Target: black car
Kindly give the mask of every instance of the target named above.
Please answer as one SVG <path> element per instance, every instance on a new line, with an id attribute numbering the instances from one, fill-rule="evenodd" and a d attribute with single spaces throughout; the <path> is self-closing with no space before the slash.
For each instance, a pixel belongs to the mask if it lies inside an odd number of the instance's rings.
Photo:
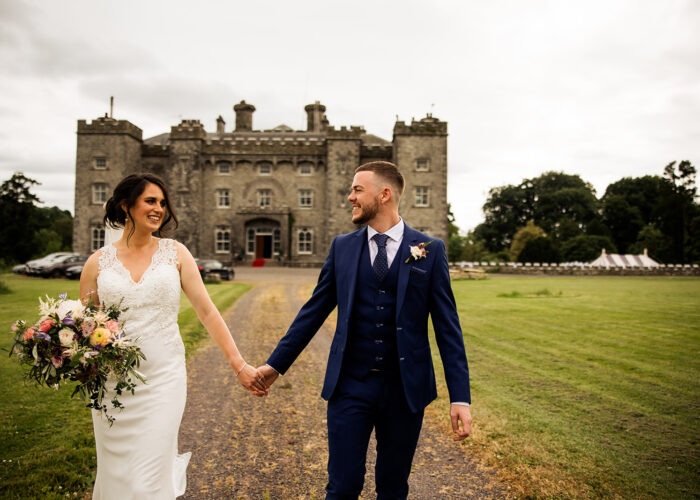
<path id="1" fill-rule="evenodd" d="M 79 265 L 84 265 L 84 264 L 88 257 L 79 255 L 70 255 L 65 257 L 60 258 L 53 263 L 40 268 L 38 274 L 44 278 L 53 277 L 53 278 L 64 277 L 66 269 Z"/>
<path id="2" fill-rule="evenodd" d="M 85 263 L 81 262 L 73 265 L 64 270 L 64 276 L 69 279 L 79 279 L 81 275 Z"/>
<path id="3" fill-rule="evenodd" d="M 223 265 L 219 260 L 211 260 L 195 259 L 200 273 L 203 279 L 205 278 L 207 274 L 216 274 L 223 280 L 233 280 L 235 275 L 234 269 Z"/>

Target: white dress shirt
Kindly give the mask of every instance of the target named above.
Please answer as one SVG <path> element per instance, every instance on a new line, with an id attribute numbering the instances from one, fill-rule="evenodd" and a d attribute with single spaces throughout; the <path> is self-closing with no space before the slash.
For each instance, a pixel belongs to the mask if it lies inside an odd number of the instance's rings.
<path id="1" fill-rule="evenodd" d="M 404 221 L 400 218 L 399 222 L 394 226 L 382 234 L 384 234 L 388 236 L 386 244 L 387 262 L 387 268 L 390 268 L 395 257 L 398 251 L 403 238 L 404 230 Z M 375 234 L 379 234 L 379 232 L 374 229 L 369 225 L 367 230 L 370 257 L 370 261 L 372 265 L 378 252 L 378 247 L 376 242 L 372 239 Z"/>

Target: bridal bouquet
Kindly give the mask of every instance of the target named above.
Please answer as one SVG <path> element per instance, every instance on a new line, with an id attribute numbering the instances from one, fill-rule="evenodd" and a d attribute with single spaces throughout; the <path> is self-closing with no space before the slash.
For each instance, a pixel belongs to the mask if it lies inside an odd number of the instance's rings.
<path id="1" fill-rule="evenodd" d="M 71 396 L 79 395 L 90 407 L 104 414 L 111 426 L 115 419 L 108 412 L 107 403 L 103 403 L 108 377 L 112 377 L 116 381 L 115 394 L 111 401 L 112 408 L 123 408 L 117 397 L 125 391 L 134 393 L 137 381 L 145 382 L 144 376 L 137 371 L 141 360 L 146 358 L 138 347 L 126 337 L 118 318 L 125 309 L 121 309 L 121 304 L 102 308 L 91 302 L 84 306 L 79 300 L 67 300 L 66 294 L 62 294 L 56 299 L 46 296 L 46 301 L 39 299 L 40 319 L 32 324 L 21 320 L 14 323 L 11 328 L 14 335 L 14 342 L 9 356 L 15 355 L 20 363 L 28 366 L 27 377 L 38 384 L 57 388 L 60 383 L 67 380 L 78 382 Z"/>

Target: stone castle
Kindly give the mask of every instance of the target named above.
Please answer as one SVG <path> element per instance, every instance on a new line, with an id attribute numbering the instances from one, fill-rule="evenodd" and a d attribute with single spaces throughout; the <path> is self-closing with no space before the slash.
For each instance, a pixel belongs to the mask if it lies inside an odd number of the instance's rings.
<path id="1" fill-rule="evenodd" d="M 298 266 L 323 264 L 334 236 L 357 229 L 351 221 L 351 207 L 347 199 L 356 167 L 372 160 L 392 161 L 407 180 L 399 211 L 407 224 L 438 238 L 447 239 L 447 124 L 431 116 L 407 124 L 402 121 L 395 122 L 392 143 L 368 133 L 361 127 L 331 127 L 325 115 L 326 108 L 318 102 L 306 106 L 307 130 L 299 131 L 283 125 L 267 130 L 253 130 L 254 106 L 242 101 L 235 105 L 235 130 L 227 130 L 223 118 L 218 116 L 216 132 L 207 132 L 198 120 L 184 120 L 166 133 L 144 140 L 141 129 L 128 121 L 105 116 L 91 121 L 78 120 L 73 251 L 88 254 L 104 245 L 103 205 L 118 182 L 126 175 L 136 172 L 153 172 L 166 180 L 180 225 L 171 236 L 184 243 L 195 257 L 219 260 L 230 265 L 265 258 Z"/>

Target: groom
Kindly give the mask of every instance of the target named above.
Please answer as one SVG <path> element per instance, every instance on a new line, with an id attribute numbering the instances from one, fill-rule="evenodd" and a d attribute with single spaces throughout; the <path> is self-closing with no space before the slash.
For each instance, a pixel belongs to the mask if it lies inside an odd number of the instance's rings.
<path id="1" fill-rule="evenodd" d="M 331 346 L 322 395 L 328 402 L 327 418 L 329 447 L 327 499 L 357 499 L 363 488 L 366 454 L 371 433 L 374 428 L 377 442 L 376 489 L 379 499 L 405 499 L 408 494 L 408 479 L 421 428 L 424 409 L 437 395 L 428 335 L 428 316 L 431 316 L 450 394 L 452 427 L 455 440 L 462 440 L 471 433 L 470 396 L 467 359 L 450 281 L 444 244 L 408 227 L 399 216 L 398 208 L 405 181 L 396 166 L 387 162 L 376 161 L 357 167 L 349 199 L 352 204 L 352 222 L 368 226 L 334 239 L 312 296 L 302 308 L 262 369 L 268 386 L 281 374 L 285 373 L 318 330 L 333 309 L 338 306 L 336 331 Z"/>

